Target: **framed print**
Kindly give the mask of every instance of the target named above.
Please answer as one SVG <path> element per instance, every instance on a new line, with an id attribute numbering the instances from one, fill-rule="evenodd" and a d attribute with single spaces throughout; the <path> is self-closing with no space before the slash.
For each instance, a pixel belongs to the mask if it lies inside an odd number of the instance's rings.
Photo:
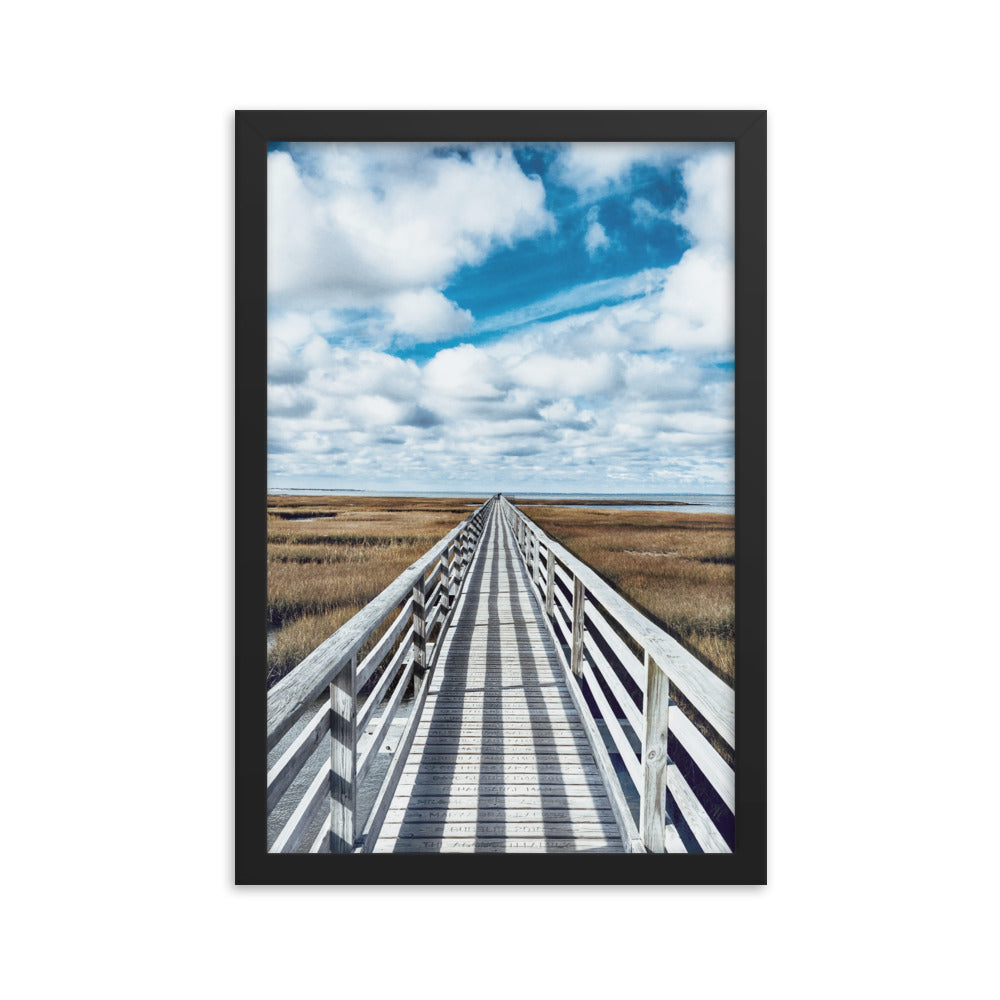
<path id="1" fill-rule="evenodd" d="M 236 115 L 237 572 L 236 879 L 238 883 L 478 883 L 757 884 L 765 882 L 765 114 L 761 112 L 245 112 Z"/>

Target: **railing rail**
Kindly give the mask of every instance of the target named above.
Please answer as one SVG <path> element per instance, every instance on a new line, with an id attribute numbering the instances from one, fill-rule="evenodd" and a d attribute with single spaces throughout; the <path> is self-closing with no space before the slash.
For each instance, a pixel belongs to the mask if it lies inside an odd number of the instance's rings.
<path id="1" fill-rule="evenodd" d="M 672 637 L 639 612 L 583 562 L 550 537 L 505 497 L 500 497 L 501 513 L 510 525 L 536 595 L 566 671 L 569 688 L 586 727 L 627 847 L 636 852 L 729 852 L 733 849 L 735 817 L 735 771 L 698 727 L 670 697 L 671 684 L 680 692 L 715 736 L 731 749 L 735 747 L 735 692 Z M 614 757 L 621 758 L 621 774 L 615 766 Z"/>
<path id="2" fill-rule="evenodd" d="M 495 500 L 491 498 L 423 555 L 272 688 L 267 698 L 267 749 L 270 754 L 284 739 L 288 744 L 268 770 L 266 803 L 268 817 L 282 801 L 287 817 L 270 848 L 271 853 L 303 851 L 343 853 L 372 850 L 399 779 L 426 697 L 429 672 L 433 668 L 461 586 Z M 357 791 L 367 778 L 411 680 L 415 690 L 414 703 L 362 831 L 358 829 Z M 310 781 L 302 771 L 328 733 L 330 752 Z M 328 803 L 328 815 L 308 847 L 304 842 Z M 291 741 L 288 733 L 312 710 L 312 715 Z M 363 690 L 375 678 L 369 693 Z M 375 640 L 359 662 L 363 650 Z"/>

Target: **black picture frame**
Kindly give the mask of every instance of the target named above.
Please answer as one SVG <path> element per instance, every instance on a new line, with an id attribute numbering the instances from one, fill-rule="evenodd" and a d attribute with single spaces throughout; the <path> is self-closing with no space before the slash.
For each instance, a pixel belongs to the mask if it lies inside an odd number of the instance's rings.
<path id="1" fill-rule="evenodd" d="M 236 459 L 235 880 L 237 884 L 423 885 L 446 884 L 765 884 L 766 875 L 766 113 L 762 111 L 376 111 L 236 111 Z M 546 855 L 543 865 L 524 862 L 541 855 L 268 855 L 263 818 L 266 777 L 263 619 L 266 599 L 266 341 L 267 269 L 266 158 L 269 141 L 722 141 L 735 143 L 736 169 L 736 586 L 736 845 L 732 854 L 676 855 Z"/>

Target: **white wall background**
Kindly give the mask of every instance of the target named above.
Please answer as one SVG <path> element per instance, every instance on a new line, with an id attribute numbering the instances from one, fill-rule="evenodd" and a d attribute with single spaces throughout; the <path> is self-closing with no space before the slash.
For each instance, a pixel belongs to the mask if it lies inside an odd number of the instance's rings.
<path id="1" fill-rule="evenodd" d="M 944 9 L 901 3 L 618 4 L 588 8 L 511 0 L 503 5 L 458 3 L 365 6 L 322 3 L 20 4 L 7 11 L 0 63 L 4 93 L 2 174 L 4 511 L 3 864 L 5 975 L 13 996 L 296 996 L 605 996 L 631 994 L 637 982 L 670 996 L 983 995 L 995 933 L 997 641 L 997 182 L 996 76 L 987 6 L 958 0 Z M 768 108 L 770 225 L 770 885 L 765 889 L 349 890 L 235 889 L 232 883 L 233 109 L 238 108 Z M 358 931 L 339 928 L 344 903 L 358 916 Z"/>

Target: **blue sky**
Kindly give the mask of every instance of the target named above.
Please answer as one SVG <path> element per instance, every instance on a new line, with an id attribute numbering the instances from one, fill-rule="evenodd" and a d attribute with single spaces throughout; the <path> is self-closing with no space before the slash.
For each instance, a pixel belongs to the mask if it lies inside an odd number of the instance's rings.
<path id="1" fill-rule="evenodd" d="M 268 155 L 268 487 L 605 492 L 731 492 L 733 487 L 733 149 L 731 144 L 561 144 L 539 145 L 275 144 Z"/>

